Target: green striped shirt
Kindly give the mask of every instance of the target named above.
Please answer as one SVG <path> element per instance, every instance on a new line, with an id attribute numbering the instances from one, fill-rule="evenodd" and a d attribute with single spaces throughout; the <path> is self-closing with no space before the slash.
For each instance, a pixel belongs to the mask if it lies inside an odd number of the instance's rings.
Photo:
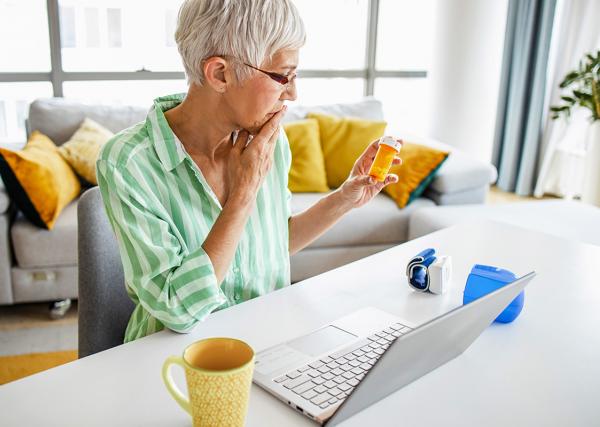
<path id="1" fill-rule="evenodd" d="M 125 334 L 125 343 L 166 328 L 185 333 L 213 312 L 267 293 L 290 284 L 288 221 L 290 217 L 290 193 L 287 186 L 291 155 L 286 135 L 282 130 L 276 144 L 273 165 L 257 195 L 255 207 L 248 220 L 227 273 L 220 285 L 209 257 L 201 246 L 223 208 L 199 169 L 168 125 L 163 112 L 181 103 L 185 93 L 157 98 L 145 121 L 117 134 L 103 147 L 96 165 L 98 181 L 107 214 L 116 235 L 123 265 L 127 292 L 136 305 Z"/>

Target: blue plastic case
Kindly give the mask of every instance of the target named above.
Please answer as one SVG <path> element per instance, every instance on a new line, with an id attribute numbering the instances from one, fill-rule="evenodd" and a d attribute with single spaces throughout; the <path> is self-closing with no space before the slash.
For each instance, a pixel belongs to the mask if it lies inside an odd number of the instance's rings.
<path id="1" fill-rule="evenodd" d="M 507 270 L 491 266 L 476 264 L 472 269 L 468 277 L 463 296 L 463 304 L 466 304 L 491 292 L 517 279 L 514 273 Z M 504 323 L 509 323 L 516 319 L 522 310 L 524 303 L 524 291 L 522 291 L 494 321 Z"/>

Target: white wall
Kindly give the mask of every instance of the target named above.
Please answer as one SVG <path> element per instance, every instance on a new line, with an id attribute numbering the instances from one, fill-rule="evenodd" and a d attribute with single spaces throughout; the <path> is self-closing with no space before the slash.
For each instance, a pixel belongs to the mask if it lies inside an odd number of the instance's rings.
<path id="1" fill-rule="evenodd" d="M 438 0 L 437 8 L 435 45 L 431 73 L 431 136 L 485 161 L 490 161 L 494 136 L 504 41 L 508 0 Z"/>

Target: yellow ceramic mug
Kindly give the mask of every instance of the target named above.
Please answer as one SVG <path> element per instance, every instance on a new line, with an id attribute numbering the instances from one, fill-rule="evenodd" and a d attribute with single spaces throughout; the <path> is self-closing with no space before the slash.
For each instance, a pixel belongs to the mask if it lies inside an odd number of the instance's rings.
<path id="1" fill-rule="evenodd" d="M 254 365 L 254 352 L 250 346 L 242 341 L 231 338 L 209 338 L 191 344 L 184 351 L 182 357 L 176 356 L 171 356 L 165 360 L 162 370 L 162 377 L 169 392 L 180 405 L 185 410 L 192 416 L 194 426 L 243 426 L 247 410 Z M 178 364 L 184 368 L 188 389 L 189 401 L 174 384 L 169 368 L 174 364 Z"/>

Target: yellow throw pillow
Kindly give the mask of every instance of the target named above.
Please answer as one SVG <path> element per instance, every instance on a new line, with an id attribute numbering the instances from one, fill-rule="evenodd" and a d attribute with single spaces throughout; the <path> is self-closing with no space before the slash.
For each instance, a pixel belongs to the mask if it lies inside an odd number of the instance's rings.
<path id="1" fill-rule="evenodd" d="M 0 148 L 0 173 L 10 196 L 17 206 L 31 222 L 43 228 L 52 229 L 56 220 L 63 208 L 78 196 L 81 189 L 79 180 L 65 160 L 61 157 L 55 144 L 46 136 L 35 130 L 32 134 L 23 150 L 16 151 Z"/>
<path id="2" fill-rule="evenodd" d="M 354 118 L 345 118 L 313 113 L 307 115 L 318 120 L 327 176 L 328 186 L 333 187 L 339 187 L 347 178 L 356 160 L 373 140 L 382 137 L 387 123 L 380 121 L 373 121 Z M 402 165 L 392 167 L 389 173 L 397 174 L 399 178 L 398 183 L 386 186 L 383 191 L 395 200 L 398 207 L 403 208 L 422 194 L 433 179 L 436 173 L 446 159 L 449 153 L 434 149 L 426 146 L 405 142 L 399 154 L 403 161 Z"/>
<path id="3" fill-rule="evenodd" d="M 334 188 L 339 187 L 348 177 L 355 162 L 362 153 L 371 142 L 383 136 L 386 126 L 386 121 L 374 121 L 348 117 L 339 117 L 323 114 L 309 113 L 307 117 L 317 119 L 319 126 L 321 143 L 325 164 L 328 186 Z"/>
<path id="4" fill-rule="evenodd" d="M 449 153 L 425 146 L 408 142 L 404 142 L 399 155 L 402 160 L 402 164 L 393 166 L 389 173 L 393 173 L 398 175 L 399 179 L 397 183 L 386 186 L 383 191 L 395 200 L 398 207 L 403 208 L 422 194 L 434 178 L 436 173 L 447 158 Z"/>
<path id="5" fill-rule="evenodd" d="M 291 192 L 328 192 L 327 180 L 323 155 L 321 148 L 319 133 L 319 126 L 317 120 L 313 119 L 307 119 L 284 124 L 284 130 L 289 140 L 292 157 L 288 186 Z"/>
<path id="6" fill-rule="evenodd" d="M 97 181 L 95 169 L 95 165 L 101 148 L 114 134 L 110 131 L 89 118 L 86 117 L 78 129 L 68 141 L 58 148 L 60 154 L 69 164 L 78 175 L 91 184 L 97 185 Z"/>

